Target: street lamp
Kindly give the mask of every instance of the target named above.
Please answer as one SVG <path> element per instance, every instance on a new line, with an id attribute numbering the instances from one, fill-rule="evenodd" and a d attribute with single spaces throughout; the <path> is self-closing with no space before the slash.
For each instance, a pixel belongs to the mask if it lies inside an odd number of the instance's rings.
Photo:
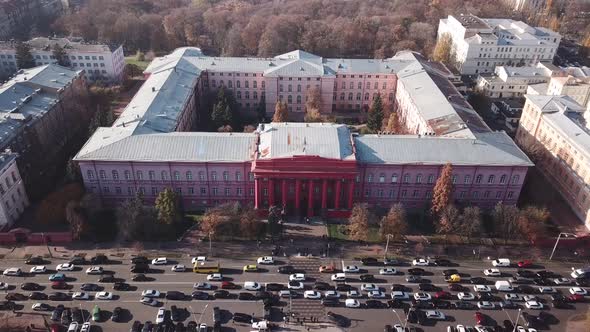
<path id="1" fill-rule="evenodd" d="M 521 310 L 523 309 L 519 308 L 518 310 L 518 314 L 516 320 L 514 324 L 514 327 L 513 332 L 516 332 L 518 324 L 519 319 L 521 315 Z"/>
<path id="2" fill-rule="evenodd" d="M 208 233 L 209 241 L 209 256 L 212 257 L 212 244 L 211 237 L 212 233 L 210 232 Z"/>
<path id="3" fill-rule="evenodd" d="M 397 313 L 395 309 L 392 309 L 392 312 L 395 314 L 399 321 L 402 326 L 403 324 L 403 326 L 404 332 L 406 327 L 407 322 L 407 318 L 402 324 L 402 320 L 398 313 Z"/>
<path id="4" fill-rule="evenodd" d="M 562 236 L 567 237 L 565 238 L 572 236 L 572 237 L 576 237 L 576 235 L 571 233 L 560 233 L 556 241 L 553 249 L 551 254 L 549 258 L 551 261 L 554 254 L 558 244 Z"/>
<path id="5" fill-rule="evenodd" d="M 200 329 L 202 319 L 203 317 L 203 315 L 206 311 L 209 305 L 210 304 L 206 304 L 201 313 L 198 321 L 198 326 Z"/>
<path id="6" fill-rule="evenodd" d="M 514 323 L 507 311 L 503 308 L 502 307 L 502 311 L 505 312 L 505 313 L 507 316 L 510 322 L 514 324 Z"/>
<path id="7" fill-rule="evenodd" d="M 387 234 L 386 236 L 386 240 L 387 239 L 385 248 L 384 253 L 384 259 L 387 258 L 388 249 L 390 238 L 390 237 L 394 237 L 393 236 L 392 234 Z"/>

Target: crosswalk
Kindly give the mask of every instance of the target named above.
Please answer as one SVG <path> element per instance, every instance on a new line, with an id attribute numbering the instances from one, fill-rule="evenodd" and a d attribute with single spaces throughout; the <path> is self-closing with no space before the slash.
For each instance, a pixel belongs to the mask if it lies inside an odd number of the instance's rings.
<path id="1" fill-rule="evenodd" d="M 289 301 L 288 307 L 291 314 L 295 314 L 292 317 L 293 320 L 301 320 L 305 319 L 309 322 L 312 318 L 323 319 L 325 315 L 325 309 L 320 300 L 313 300 L 301 298 L 297 298 Z M 322 261 L 316 258 L 300 257 L 294 257 L 289 258 L 289 264 L 293 266 L 297 270 L 305 271 L 307 279 L 319 280 L 321 276 L 319 272 L 319 268 L 322 264 Z"/>

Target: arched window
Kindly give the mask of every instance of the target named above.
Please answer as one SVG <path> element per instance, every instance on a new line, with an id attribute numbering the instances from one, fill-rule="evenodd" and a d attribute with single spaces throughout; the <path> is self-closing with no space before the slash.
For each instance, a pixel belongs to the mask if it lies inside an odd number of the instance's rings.
<path id="1" fill-rule="evenodd" d="M 228 81 L 228 88 L 232 88 L 232 81 L 230 81 L 232 80 Z"/>
<path id="2" fill-rule="evenodd" d="M 91 180 L 94 179 L 94 172 L 92 170 L 88 170 L 87 173 L 87 178 Z"/>
<path id="3" fill-rule="evenodd" d="M 105 180 L 106 180 L 106 172 L 104 170 L 100 170 L 99 173 L 100 179 Z"/>
<path id="4" fill-rule="evenodd" d="M 291 104 L 292 102 L 292 96 L 290 95 L 289 94 L 287 100 L 288 98 L 288 103 Z"/>
<path id="5" fill-rule="evenodd" d="M 117 170 L 113 170 L 112 172 L 112 176 L 113 180 L 119 180 L 119 174 Z"/>
<path id="6" fill-rule="evenodd" d="M 265 81 L 262 81 L 261 84 L 262 89 L 265 89 Z"/>
<path id="7" fill-rule="evenodd" d="M 253 81 L 253 88 L 257 88 L 257 81 Z"/>
<path id="8" fill-rule="evenodd" d="M 249 97 L 249 91 L 245 91 L 245 99 L 249 99 L 250 95 Z"/>
<path id="9" fill-rule="evenodd" d="M 228 171 L 224 171 L 223 173 L 223 177 L 224 181 L 229 181 L 229 173 Z"/>
<path id="10" fill-rule="evenodd" d="M 148 173 L 149 180 L 155 180 L 155 172 L 151 170 Z"/>
<path id="11" fill-rule="evenodd" d="M 241 87 L 241 83 L 238 79 L 238 81 L 236 81 L 236 87 L 239 88 Z"/>
<path id="12" fill-rule="evenodd" d="M 493 175 L 489 175 L 488 180 L 488 184 L 493 184 L 495 180 L 495 176 Z"/>
<path id="13" fill-rule="evenodd" d="M 131 178 L 131 172 L 129 170 L 125 170 L 124 172 L 125 178 L 126 180 L 130 180 Z"/>
<path id="14" fill-rule="evenodd" d="M 202 181 L 206 180 L 205 179 L 205 175 L 203 171 L 199 171 L 198 176 L 199 176 L 199 180 Z"/>
<path id="15" fill-rule="evenodd" d="M 288 86 L 288 92 L 292 92 L 292 86 L 290 83 Z"/>
<path id="16" fill-rule="evenodd" d="M 380 183 L 384 183 L 385 181 L 385 173 L 384 175 L 383 173 L 379 175 L 379 181 Z"/>
<path id="17" fill-rule="evenodd" d="M 356 98 L 357 101 L 360 101 L 362 99 L 362 95 L 359 91 L 359 93 L 357 93 Z"/>
<path id="18" fill-rule="evenodd" d="M 480 184 L 482 180 L 483 176 L 480 174 L 481 175 L 477 175 L 476 178 L 475 182 L 476 184 Z"/>
<path id="19" fill-rule="evenodd" d="M 512 182 L 513 186 L 514 184 L 518 184 L 519 182 L 519 175 L 514 175 L 512 178 Z"/>
<path id="20" fill-rule="evenodd" d="M 373 93 L 372 100 L 375 100 L 377 97 L 378 93 Z"/>
<path id="21" fill-rule="evenodd" d="M 258 98 L 258 96 L 257 91 L 253 91 L 253 99 L 257 100 Z"/>
<path id="22" fill-rule="evenodd" d="M 301 100 L 302 100 L 300 95 L 297 95 L 296 101 L 297 99 L 297 104 L 301 104 Z"/>
<path id="23" fill-rule="evenodd" d="M 348 100 L 351 101 L 353 100 L 353 94 L 351 91 L 348 95 Z"/>
<path id="24" fill-rule="evenodd" d="M 345 100 L 345 93 L 344 92 L 340 94 L 340 99 L 341 101 Z"/>
<path id="25" fill-rule="evenodd" d="M 371 87 L 370 83 L 371 82 L 366 82 L 366 89 L 370 89 L 370 85 Z"/>
<path id="26" fill-rule="evenodd" d="M 186 174 L 186 179 L 190 181 L 193 180 L 192 172 L 191 171 L 187 171 Z"/>
<path id="27" fill-rule="evenodd" d="M 367 182 L 370 182 L 368 183 L 372 182 L 373 178 L 373 174 L 369 174 L 367 178 Z"/>
<path id="28" fill-rule="evenodd" d="M 500 184 L 505 184 L 506 182 L 507 174 L 506 176 L 505 174 L 501 176 L 500 180 Z"/>
<path id="29" fill-rule="evenodd" d="M 241 172 L 237 171 L 235 175 L 236 181 L 241 181 Z"/>
<path id="30" fill-rule="evenodd" d="M 369 93 L 365 93 L 364 100 L 367 100 L 365 101 L 369 100 L 369 95 L 370 97 Z"/>
<path id="31" fill-rule="evenodd" d="M 180 181 L 181 180 L 180 176 L 180 172 L 178 171 L 174 171 L 174 178 L 176 181 Z"/>
<path id="32" fill-rule="evenodd" d="M 301 86 L 299 83 L 297 86 L 297 92 L 301 92 Z"/>
<path id="33" fill-rule="evenodd" d="M 161 180 L 165 181 L 166 179 L 167 181 L 167 173 L 166 171 L 162 171 L 161 174 Z"/>
<path id="34" fill-rule="evenodd" d="M 249 81 L 246 80 L 244 83 L 245 84 L 245 88 L 249 88 Z"/>
<path id="35" fill-rule="evenodd" d="M 137 171 L 137 179 L 139 180 L 143 180 L 143 175 L 142 171 Z"/>

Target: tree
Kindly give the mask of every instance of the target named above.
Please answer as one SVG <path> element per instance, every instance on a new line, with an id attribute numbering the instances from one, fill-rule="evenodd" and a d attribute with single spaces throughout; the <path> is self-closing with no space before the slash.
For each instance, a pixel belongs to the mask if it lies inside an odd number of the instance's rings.
<path id="1" fill-rule="evenodd" d="M 25 69 L 32 68 L 36 65 L 30 50 L 30 46 L 26 43 L 20 42 L 16 45 L 16 55 L 15 55 L 17 63 L 17 67 L 20 69 Z"/>
<path id="2" fill-rule="evenodd" d="M 84 209 L 80 205 L 80 201 L 70 201 L 66 206 L 66 219 L 70 225 L 70 229 L 72 233 L 72 238 L 78 240 L 86 232 L 87 228 L 87 222 L 86 217 L 84 214 Z"/>
<path id="3" fill-rule="evenodd" d="M 178 199 L 176 193 L 170 188 L 166 188 L 161 192 L 159 193 L 157 199 L 156 197 L 155 206 L 158 212 L 158 220 L 161 222 L 169 225 L 172 224 L 178 220 L 180 216 L 178 205 Z"/>
<path id="4" fill-rule="evenodd" d="M 217 96 L 217 100 L 213 107 L 213 110 L 211 114 L 211 118 L 216 128 L 218 128 L 227 125 L 233 125 L 237 120 L 234 112 L 235 106 L 234 100 L 232 95 L 222 86 L 219 90 Z"/>
<path id="5" fill-rule="evenodd" d="M 389 133 L 400 133 L 400 125 L 398 116 L 397 112 L 391 112 L 389 116 L 387 124 L 383 131 L 385 131 Z"/>
<path id="6" fill-rule="evenodd" d="M 438 40 L 434 49 L 432 57 L 434 61 L 441 62 L 448 66 L 453 65 L 454 58 L 453 60 L 452 38 L 449 33 L 443 33 Z"/>
<path id="7" fill-rule="evenodd" d="M 400 239 L 404 235 L 405 235 L 408 229 L 408 224 L 406 218 L 406 212 L 404 207 L 402 203 L 395 203 L 390 209 L 387 215 L 382 218 L 380 228 L 380 233 L 382 238 L 386 238 L 387 235 L 391 234 L 394 240 Z"/>
<path id="8" fill-rule="evenodd" d="M 349 234 L 349 238 L 354 241 L 365 241 L 368 239 L 369 229 L 369 224 L 372 217 L 367 205 L 368 204 L 356 203 L 353 208 L 348 223 L 347 229 Z"/>
<path id="9" fill-rule="evenodd" d="M 460 219 L 458 227 L 456 229 L 457 233 L 463 236 L 467 237 L 471 237 L 480 236 L 482 229 L 482 223 L 481 212 L 479 208 L 474 206 L 469 206 L 464 209 Z"/>
<path id="10" fill-rule="evenodd" d="M 321 95 L 320 90 L 318 87 L 314 86 L 307 90 L 307 94 L 306 98 L 305 107 L 308 111 L 311 109 L 317 110 L 318 114 L 321 107 Z"/>
<path id="11" fill-rule="evenodd" d="M 507 244 L 507 240 L 516 238 L 518 235 L 518 221 L 520 213 L 519 209 L 514 205 L 506 205 L 502 202 L 498 202 L 494 208 L 492 212 L 492 218 L 494 225 L 496 234 L 505 240 Z"/>
<path id="12" fill-rule="evenodd" d="M 240 231 L 243 236 L 247 238 L 251 239 L 259 235 L 261 223 L 258 218 L 256 211 L 250 207 L 246 207 L 242 212 L 240 216 Z"/>
<path id="13" fill-rule="evenodd" d="M 318 109 L 314 108 L 307 108 L 307 109 L 304 116 L 304 121 L 310 123 L 318 122 L 322 122 L 324 120 L 323 119 Z"/>
<path id="14" fill-rule="evenodd" d="M 527 237 L 529 241 L 534 242 L 543 237 L 547 234 L 546 227 L 545 223 L 549 220 L 550 215 L 549 211 L 545 208 L 541 208 L 532 206 L 528 206 L 523 209 L 520 212 L 518 220 L 518 226 L 520 233 Z"/>
<path id="15" fill-rule="evenodd" d="M 278 100 L 275 106 L 275 111 L 273 117 L 272 122 L 287 122 L 289 117 L 288 111 L 287 104 Z"/>
<path id="16" fill-rule="evenodd" d="M 57 43 L 53 46 L 52 50 L 52 54 L 56 60 L 58 65 L 66 67 L 70 66 L 70 63 L 69 58 L 67 54 L 63 48 L 58 44 Z"/>
<path id="17" fill-rule="evenodd" d="M 461 216 L 459 210 L 453 205 L 448 205 L 443 209 L 439 213 L 440 217 L 436 226 L 436 232 L 440 234 L 448 234 L 455 233 L 458 228 L 459 224 L 461 220 Z"/>
<path id="18" fill-rule="evenodd" d="M 272 239 L 274 239 L 280 235 L 282 231 L 281 214 L 281 210 L 282 209 L 277 206 L 272 206 L 269 208 L 268 215 L 268 232 L 270 235 Z"/>
<path id="19" fill-rule="evenodd" d="M 143 197 L 139 191 L 133 198 L 124 201 L 116 210 L 116 217 L 119 227 L 119 237 L 123 240 L 128 240 L 134 238 L 136 231 L 140 224 L 140 220 L 144 214 L 144 209 Z"/>
<path id="20" fill-rule="evenodd" d="M 379 92 L 374 99 L 368 114 L 367 123 L 367 128 L 373 132 L 376 132 L 380 130 L 382 126 L 383 118 L 384 120 L 383 105 L 382 100 Z"/>
<path id="21" fill-rule="evenodd" d="M 82 182 L 82 177 L 79 166 L 71 157 L 66 166 L 66 180 L 69 182 Z"/>
<path id="22" fill-rule="evenodd" d="M 266 118 L 266 106 L 265 97 L 261 97 L 256 109 L 256 111 L 258 118 L 259 121 L 264 122 Z"/>
<path id="23" fill-rule="evenodd" d="M 219 209 L 209 209 L 204 215 L 201 221 L 200 226 L 202 232 L 207 236 L 211 238 L 215 238 L 217 234 L 217 231 L 219 227 L 223 222 L 224 217 Z"/>
<path id="24" fill-rule="evenodd" d="M 448 163 L 442 168 L 440 177 L 437 180 L 433 190 L 433 194 L 431 211 L 435 216 L 448 206 L 451 202 L 453 185 L 452 182 L 452 175 L 453 169 L 451 164 Z"/>

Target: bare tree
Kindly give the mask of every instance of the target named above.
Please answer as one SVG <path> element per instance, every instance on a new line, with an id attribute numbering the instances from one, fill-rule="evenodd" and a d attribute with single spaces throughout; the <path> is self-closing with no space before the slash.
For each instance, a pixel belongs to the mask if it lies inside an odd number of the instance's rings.
<path id="1" fill-rule="evenodd" d="M 481 236 L 482 226 L 481 212 L 479 208 L 474 206 L 471 206 L 464 209 L 460 219 L 459 224 L 456 228 L 457 233 L 463 236 L 468 237 L 472 237 Z"/>
<path id="2" fill-rule="evenodd" d="M 386 238 L 387 235 L 391 234 L 395 241 L 399 239 L 407 233 L 408 228 L 408 224 L 406 218 L 406 212 L 404 207 L 402 203 L 395 203 L 390 209 L 387 215 L 382 218 L 380 228 L 380 234 L 382 238 Z"/>
<path id="3" fill-rule="evenodd" d="M 494 224 L 496 234 L 497 234 L 507 242 L 507 240 L 516 238 L 519 233 L 518 231 L 518 221 L 520 213 L 519 209 L 514 205 L 506 205 L 499 201 L 494 208 L 492 212 L 492 217 Z"/>
<path id="4" fill-rule="evenodd" d="M 461 215 L 458 209 L 453 205 L 447 205 L 440 213 L 440 217 L 437 225 L 436 226 L 436 232 L 440 234 L 448 234 L 455 233 L 461 221 Z"/>

